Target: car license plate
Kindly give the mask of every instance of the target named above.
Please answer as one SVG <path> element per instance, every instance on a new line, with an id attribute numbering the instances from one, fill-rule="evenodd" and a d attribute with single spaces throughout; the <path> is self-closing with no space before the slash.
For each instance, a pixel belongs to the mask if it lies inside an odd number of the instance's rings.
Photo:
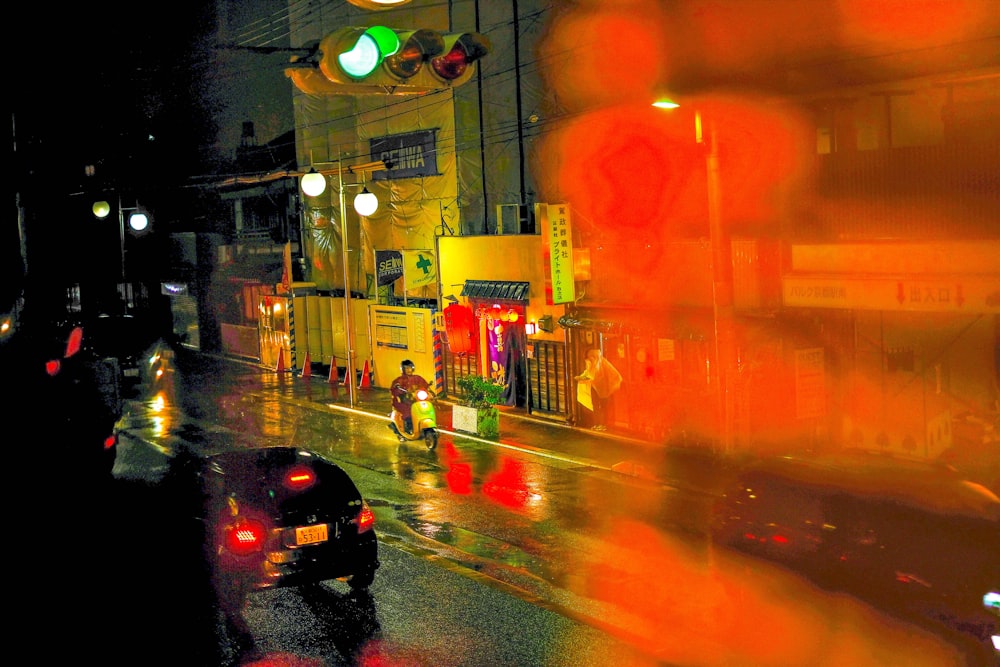
<path id="1" fill-rule="evenodd" d="M 296 540 L 296 545 L 300 546 L 324 542 L 328 540 L 328 524 L 319 524 L 316 525 L 295 528 Z"/>
<path id="2" fill-rule="evenodd" d="M 139 369 L 135 368 L 128 368 L 124 370 L 124 377 L 139 377 Z"/>

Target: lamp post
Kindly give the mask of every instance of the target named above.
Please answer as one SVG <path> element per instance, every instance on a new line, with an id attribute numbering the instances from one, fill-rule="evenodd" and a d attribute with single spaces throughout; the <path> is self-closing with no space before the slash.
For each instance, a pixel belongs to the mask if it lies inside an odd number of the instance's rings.
<path id="1" fill-rule="evenodd" d="M 710 246 L 710 268 L 712 284 L 713 331 L 717 392 L 717 411 L 721 428 L 720 441 L 723 451 L 728 452 L 732 446 L 732 390 L 730 373 L 732 362 L 730 350 L 733 341 L 732 280 L 725 271 L 726 263 L 731 261 L 721 222 L 721 191 L 720 187 L 718 138 L 714 122 L 709 122 L 706 129 L 700 110 L 695 110 L 695 139 L 697 144 L 705 146 L 707 205 Z M 679 109 L 679 104 L 669 99 L 661 99 L 653 102 L 652 106 L 662 109 Z"/>
<path id="2" fill-rule="evenodd" d="M 122 206 L 120 194 L 117 198 L 117 208 L 119 231 L 119 245 L 121 269 L 121 279 L 123 283 L 127 282 L 125 255 L 125 221 L 124 214 L 126 210 L 131 212 L 129 218 L 129 227 L 136 232 L 142 232 L 147 229 L 149 222 L 147 214 L 138 206 L 126 208 Z M 92 205 L 92 211 L 96 218 L 104 220 L 110 213 L 110 203 L 105 200 L 99 200 Z"/>
<path id="3" fill-rule="evenodd" d="M 345 184 L 343 177 L 343 162 L 342 154 L 338 156 L 337 167 L 341 236 L 341 246 L 344 288 L 344 313 L 345 343 L 347 348 L 345 376 L 345 386 L 348 391 L 351 408 L 354 404 L 353 383 L 355 379 L 354 356 L 354 336 L 352 320 L 347 225 L 346 187 L 362 185 L 363 189 L 354 199 L 354 208 L 360 216 L 369 216 L 377 210 L 378 204 L 377 197 L 363 184 Z M 303 176 L 300 183 L 303 191 L 307 196 L 320 196 L 326 189 L 326 176 L 311 168 L 309 172 Z M 350 167 L 349 172 L 354 173 Z"/>

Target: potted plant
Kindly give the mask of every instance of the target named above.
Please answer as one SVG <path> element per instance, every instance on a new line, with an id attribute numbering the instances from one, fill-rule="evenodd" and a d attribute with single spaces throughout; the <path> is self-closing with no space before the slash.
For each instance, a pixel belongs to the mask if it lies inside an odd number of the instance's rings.
<path id="1" fill-rule="evenodd" d="M 502 402 L 505 386 L 495 382 L 490 378 L 478 375 L 468 375 L 458 379 L 457 383 L 463 392 L 459 404 L 453 407 L 453 428 L 486 437 L 497 437 L 499 433 L 499 411 L 496 405 Z"/>

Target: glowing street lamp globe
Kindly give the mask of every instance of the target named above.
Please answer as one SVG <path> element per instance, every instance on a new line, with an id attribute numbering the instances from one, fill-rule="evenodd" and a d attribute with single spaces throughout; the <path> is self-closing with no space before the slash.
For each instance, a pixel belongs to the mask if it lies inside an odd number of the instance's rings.
<path id="1" fill-rule="evenodd" d="M 135 212 L 130 215 L 129 221 L 129 225 L 131 229 L 137 232 L 143 231 L 147 228 L 149 223 L 147 214 L 140 212 Z"/>
<path id="2" fill-rule="evenodd" d="M 313 197 L 321 195 L 326 190 L 326 176 L 315 171 L 315 169 L 311 169 L 309 173 L 305 174 L 301 179 L 301 187 L 303 192 L 307 195 Z"/>
<path id="3" fill-rule="evenodd" d="M 377 210 L 378 206 L 378 198 L 365 187 L 362 192 L 357 195 L 354 200 L 354 207 L 358 214 L 362 216 L 369 216 Z"/>

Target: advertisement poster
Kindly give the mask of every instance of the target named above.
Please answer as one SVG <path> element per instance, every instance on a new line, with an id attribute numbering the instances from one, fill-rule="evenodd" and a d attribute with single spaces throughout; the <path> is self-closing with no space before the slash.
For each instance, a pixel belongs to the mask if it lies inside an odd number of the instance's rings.
<path id="1" fill-rule="evenodd" d="M 402 255 L 404 282 L 404 289 L 408 291 L 414 289 L 434 285 L 437 279 L 436 262 L 434 252 L 430 250 L 402 250 Z"/>

